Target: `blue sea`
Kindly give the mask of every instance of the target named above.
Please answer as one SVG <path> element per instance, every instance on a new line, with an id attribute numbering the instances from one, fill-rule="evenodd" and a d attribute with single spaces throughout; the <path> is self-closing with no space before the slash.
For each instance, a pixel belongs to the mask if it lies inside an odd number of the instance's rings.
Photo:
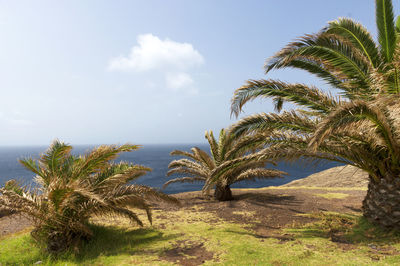
<path id="1" fill-rule="evenodd" d="M 121 154 L 117 161 L 122 160 L 150 167 L 154 170 L 147 175 L 135 180 L 134 183 L 146 185 L 157 188 L 161 188 L 164 183 L 170 179 L 178 176 L 167 177 L 168 165 L 173 159 L 179 159 L 179 157 L 169 155 L 170 152 L 176 149 L 188 151 L 193 147 L 196 146 L 206 151 L 210 151 L 207 144 L 166 144 L 164 145 L 144 145 L 144 147 L 135 151 Z M 29 146 L 27 147 L 0 147 L 0 186 L 3 186 L 6 181 L 10 179 L 15 179 L 26 185 L 32 184 L 34 175 L 19 164 L 18 159 L 29 157 L 36 158 L 48 148 L 45 146 Z M 332 162 L 324 162 L 317 165 L 305 164 L 299 161 L 291 164 L 281 162 L 275 167 L 271 165 L 267 168 L 275 168 L 289 173 L 289 175 L 283 178 L 279 178 L 263 180 L 259 180 L 255 182 L 246 181 L 235 184 L 231 187 L 238 188 L 254 188 L 283 185 L 294 180 L 304 178 L 311 174 L 339 165 L 338 163 Z M 163 191 L 169 194 L 183 192 L 201 190 L 202 183 L 175 183 L 170 185 Z M 85 146 L 74 146 L 73 153 L 78 154 L 84 153 L 94 146 Z"/>

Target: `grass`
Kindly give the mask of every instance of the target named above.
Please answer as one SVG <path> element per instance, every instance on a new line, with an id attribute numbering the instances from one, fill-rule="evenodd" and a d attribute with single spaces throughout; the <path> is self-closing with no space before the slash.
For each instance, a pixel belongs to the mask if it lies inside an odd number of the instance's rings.
<path id="1" fill-rule="evenodd" d="M 121 227 L 109 226 L 110 220 L 96 220 L 92 228 L 97 236 L 89 243 L 82 245 L 78 253 L 67 252 L 57 257 L 52 257 L 43 252 L 35 245 L 28 232 L 23 232 L 0 240 L 0 265 L 27 265 L 40 261 L 45 265 L 127 265 L 131 264 L 146 265 L 171 265 L 175 263 L 186 263 L 190 264 L 203 263 L 207 265 L 319 265 L 323 264 L 334 265 L 368 265 L 372 264 L 381 265 L 400 263 L 400 238 L 398 234 L 377 229 L 359 216 L 350 214 L 326 213 L 305 214 L 318 220 L 314 222 L 303 226 L 296 226 L 278 231 L 276 235 L 290 235 L 287 239 L 261 236 L 243 225 L 224 221 L 220 219 L 213 213 L 201 211 L 201 209 L 171 211 L 167 213 L 157 209 L 154 213 L 155 225 L 142 228 L 130 225 L 124 218 L 116 220 Z M 196 261 L 200 254 L 191 253 L 199 250 L 206 255 L 200 261 Z M 236 213 L 251 219 L 252 214 L 244 211 Z"/>

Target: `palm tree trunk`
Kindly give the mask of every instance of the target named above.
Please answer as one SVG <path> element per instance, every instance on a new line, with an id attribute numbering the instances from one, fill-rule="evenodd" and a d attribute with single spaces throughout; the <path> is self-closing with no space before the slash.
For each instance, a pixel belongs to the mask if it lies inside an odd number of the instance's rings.
<path id="1" fill-rule="evenodd" d="M 362 208 L 364 217 L 365 217 L 371 222 L 382 226 L 388 228 L 395 228 L 400 229 L 400 178 L 390 177 L 382 178 L 378 181 L 374 180 L 370 175 L 370 182 L 369 182 L 367 194 L 363 202 Z"/>
<path id="2" fill-rule="evenodd" d="M 229 185 L 221 186 L 223 185 L 216 185 L 216 187 L 214 193 L 214 198 L 219 201 L 228 201 L 233 200 L 233 198 L 231 190 Z"/>

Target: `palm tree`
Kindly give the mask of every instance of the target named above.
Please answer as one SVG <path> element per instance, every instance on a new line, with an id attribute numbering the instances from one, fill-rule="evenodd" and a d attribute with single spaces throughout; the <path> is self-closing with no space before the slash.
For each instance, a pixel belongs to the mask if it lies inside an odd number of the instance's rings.
<path id="1" fill-rule="evenodd" d="M 264 168 L 267 163 L 272 161 L 265 159 L 260 159 L 258 153 L 249 153 L 249 151 L 254 151 L 262 145 L 264 137 L 262 134 L 251 136 L 246 136 L 238 138 L 223 129 L 221 129 L 218 141 L 215 138 L 212 131 L 206 132 L 205 136 L 210 146 L 211 155 L 197 147 L 191 148 L 191 153 L 178 150 L 171 152 L 171 155 L 183 156 L 189 159 L 181 159 L 172 161 L 168 166 L 171 170 L 166 174 L 169 176 L 173 174 L 186 174 L 189 176 L 180 177 L 170 180 L 164 184 L 164 188 L 172 183 L 179 182 L 195 182 L 199 181 L 205 183 L 202 190 L 204 193 L 208 193 L 211 188 L 215 186 L 214 199 L 221 201 L 225 201 L 232 200 L 233 198 L 230 186 L 235 183 L 245 180 L 253 180 L 267 178 L 281 177 L 285 173 L 277 170 Z"/>
<path id="2" fill-rule="evenodd" d="M 95 215 L 114 215 L 126 217 L 132 221 L 142 226 L 142 222 L 137 215 L 131 208 L 146 210 L 148 220 L 151 222 L 151 206 L 149 200 L 160 200 L 172 203 L 177 203 L 176 199 L 163 193 L 158 192 L 147 186 L 126 184 L 152 170 L 150 168 L 125 162 L 116 163 L 112 162 L 121 152 L 137 150 L 141 146 L 133 145 L 111 146 L 105 145 L 95 148 L 83 156 L 76 156 L 71 154 L 72 146 L 63 143 L 56 140 L 38 160 L 28 159 L 19 160 L 21 164 L 36 175 L 35 181 L 38 185 L 34 190 L 19 186 L 15 181 L 9 181 L 1 190 L 0 205 L 25 214 L 33 219 L 35 226 L 32 236 L 37 240 L 44 243 L 49 251 L 56 252 L 67 248 L 71 245 L 77 243 L 82 239 L 89 239 L 93 234 L 89 226 L 89 218 Z"/>
<path id="3" fill-rule="evenodd" d="M 264 151 L 264 156 L 270 159 L 293 160 L 303 157 L 312 160 L 332 160 L 355 166 L 369 173 L 370 180 L 367 195 L 363 202 L 363 213 L 366 218 L 375 223 L 388 227 L 400 228 L 400 171 L 399 163 L 400 153 L 400 129 L 398 120 L 400 84 L 399 80 L 400 62 L 399 28 L 395 26 L 392 4 L 390 0 L 376 0 L 376 20 L 378 31 L 378 43 L 375 42 L 371 34 L 361 25 L 350 19 L 344 18 L 331 22 L 317 34 L 306 35 L 288 45 L 267 61 L 265 67 L 266 73 L 272 70 L 289 67 L 304 70 L 324 80 L 329 86 L 339 90 L 341 94 L 335 97 L 315 87 L 297 83 L 287 83 L 275 80 L 250 80 L 242 87 L 236 90 L 232 100 L 231 111 L 237 116 L 247 102 L 260 97 L 268 97 L 273 99 L 276 110 L 280 111 L 284 102 L 295 103 L 300 109 L 278 113 L 263 113 L 246 117 L 233 126 L 232 131 L 238 136 L 252 132 L 271 132 L 265 141 L 268 146 Z"/>

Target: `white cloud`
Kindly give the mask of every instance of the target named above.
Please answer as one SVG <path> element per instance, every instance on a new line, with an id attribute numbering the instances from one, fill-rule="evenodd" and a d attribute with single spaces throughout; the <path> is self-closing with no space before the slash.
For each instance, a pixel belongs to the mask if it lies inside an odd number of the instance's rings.
<path id="1" fill-rule="evenodd" d="M 178 90 L 187 87 L 192 86 L 194 82 L 190 75 L 186 74 L 188 73 L 180 72 L 182 73 L 167 73 L 165 77 L 166 79 L 166 84 L 168 88 L 174 90 Z"/>
<path id="2" fill-rule="evenodd" d="M 189 43 L 181 43 L 166 39 L 162 40 L 156 36 L 149 34 L 145 34 L 137 36 L 137 45 L 133 46 L 128 56 L 122 56 L 114 58 L 109 62 L 108 69 L 112 71 L 128 71 L 139 72 L 152 71 L 152 74 L 160 74 L 164 76 L 165 84 L 166 88 L 173 91 L 186 91 L 193 95 L 198 92 L 194 87 L 194 81 L 190 73 L 193 68 L 204 64 L 204 57 Z"/>
<path id="3" fill-rule="evenodd" d="M 111 60 L 108 66 L 109 70 L 130 71 L 128 70 L 137 71 L 147 71 L 151 70 L 171 68 L 184 70 L 196 66 L 204 64 L 204 57 L 189 43 L 180 43 L 167 39 L 163 40 L 151 34 L 145 34 L 143 35 L 139 35 L 137 39 L 138 45 L 132 47 L 130 54 L 127 56 L 120 56 Z"/>

